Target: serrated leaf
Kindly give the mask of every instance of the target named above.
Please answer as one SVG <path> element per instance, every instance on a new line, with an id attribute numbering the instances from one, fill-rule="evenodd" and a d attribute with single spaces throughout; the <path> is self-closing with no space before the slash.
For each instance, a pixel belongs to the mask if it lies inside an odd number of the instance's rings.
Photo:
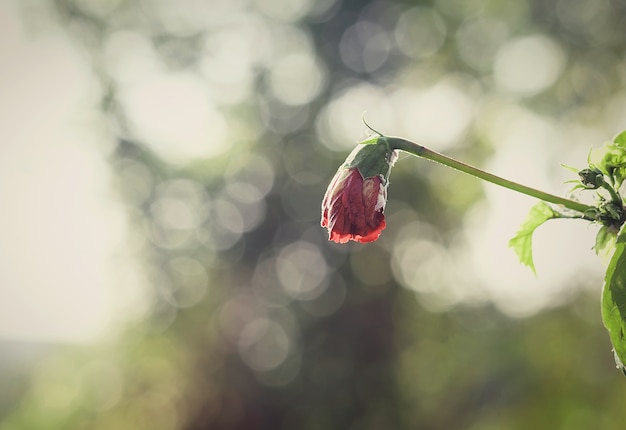
<path id="1" fill-rule="evenodd" d="M 559 213 L 554 210 L 547 204 L 542 201 L 532 207 L 527 217 L 514 237 L 509 241 L 509 245 L 516 253 L 521 263 L 529 267 L 536 274 L 536 270 L 534 264 L 532 252 L 532 238 L 533 234 L 538 227 L 547 221 L 551 219 L 560 217 Z"/>
<path id="2" fill-rule="evenodd" d="M 618 237 L 613 255 L 610 261 L 606 272 L 602 295 L 602 319 L 604 324 L 608 331 L 614 350 L 617 367 L 624 372 L 626 368 L 623 363 L 626 362 L 626 235 L 623 230 Z"/>

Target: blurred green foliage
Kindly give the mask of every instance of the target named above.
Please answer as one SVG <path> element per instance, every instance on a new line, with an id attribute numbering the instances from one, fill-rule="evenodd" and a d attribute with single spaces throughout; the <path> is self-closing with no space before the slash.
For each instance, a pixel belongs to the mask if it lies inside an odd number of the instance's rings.
<path id="1" fill-rule="evenodd" d="M 102 85 L 101 111 L 109 118 L 117 145 L 110 158 L 117 190 L 133 225 L 128 244 L 140 256 L 150 296 L 145 318 L 129 324 L 117 338 L 99 346 L 61 346 L 36 365 L 25 389 L 11 389 L 15 396 L 3 403 L 0 429 L 406 429 L 620 429 L 626 420 L 624 381 L 615 370 L 609 342 L 600 320 L 599 284 L 588 293 L 581 277 L 570 277 L 571 297 L 528 318 L 510 318 L 487 302 L 446 305 L 435 295 L 450 283 L 471 289 L 470 275 L 457 271 L 452 252 L 467 213 L 481 197 L 481 187 L 473 181 L 436 171 L 439 167 L 401 159 L 391 176 L 388 228 L 375 244 L 339 246 L 328 242 L 319 224 L 319 206 L 328 181 L 362 131 L 358 122 L 364 109 L 373 125 L 391 133 L 412 131 L 411 115 L 432 113 L 430 109 L 412 105 L 414 91 L 432 88 L 451 97 L 450 124 L 438 137 L 446 151 L 476 165 L 499 148 L 494 136 L 505 135 L 514 124 L 498 113 L 519 105 L 548 120 L 586 127 L 612 127 L 606 106 L 623 86 L 626 6 L 623 1 L 390 1 L 202 1 L 167 2 L 56 0 L 49 10 L 85 50 Z M 185 141 L 157 142 L 166 132 L 152 136 L 133 112 L 131 85 L 148 82 L 153 71 L 196 81 L 211 104 L 207 156 L 196 150 L 184 154 Z M 531 84 L 510 78 L 502 48 L 510 40 L 535 34 L 542 36 L 510 48 L 540 47 L 561 71 L 551 82 L 549 69 Z M 396 256 L 404 249 L 440 250 L 443 263 L 409 281 Z M 36 19 L 39 5 L 24 3 L 24 20 Z M 166 107 L 173 99 L 152 101 Z M 465 111 L 467 122 L 455 117 Z"/>

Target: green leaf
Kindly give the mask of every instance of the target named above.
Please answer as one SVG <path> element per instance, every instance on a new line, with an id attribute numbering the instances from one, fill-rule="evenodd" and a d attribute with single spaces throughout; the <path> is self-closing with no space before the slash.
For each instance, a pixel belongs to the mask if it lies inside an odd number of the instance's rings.
<path id="1" fill-rule="evenodd" d="M 603 322 L 609 333 L 615 355 L 616 364 L 618 368 L 625 372 L 626 368 L 623 363 L 626 361 L 626 256 L 626 234 L 623 230 L 618 237 L 614 252 L 607 269 L 605 279 L 602 295 L 602 316 Z"/>
<path id="2" fill-rule="evenodd" d="M 593 149 L 589 152 L 588 160 L 590 167 L 597 168 L 605 175 L 610 178 L 610 182 L 614 185 L 616 189 L 619 188 L 626 177 L 626 132 L 622 132 L 615 138 L 613 142 L 606 142 L 601 147 Z"/>
<path id="3" fill-rule="evenodd" d="M 616 234 L 612 232 L 612 228 L 606 226 L 602 226 L 599 230 L 596 237 L 594 248 L 595 252 L 599 255 L 605 249 L 609 250 L 614 245 Z"/>
<path id="4" fill-rule="evenodd" d="M 626 131 L 623 131 L 615 137 L 613 141 L 616 144 L 621 147 L 626 147 Z"/>
<path id="5" fill-rule="evenodd" d="M 545 222 L 551 219 L 560 217 L 559 213 L 554 210 L 547 203 L 540 202 L 532 207 L 527 217 L 514 237 L 509 241 L 509 245 L 516 253 L 521 263 L 529 267 L 536 274 L 532 253 L 532 235 L 537 228 Z"/>

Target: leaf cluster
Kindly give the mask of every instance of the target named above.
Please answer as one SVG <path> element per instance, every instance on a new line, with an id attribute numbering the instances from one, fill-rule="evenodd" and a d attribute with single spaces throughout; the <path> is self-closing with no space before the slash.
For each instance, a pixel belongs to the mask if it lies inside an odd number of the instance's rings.
<path id="1" fill-rule="evenodd" d="M 596 205 L 589 211 L 585 213 L 573 213 L 551 206 L 544 202 L 540 202 L 533 207 L 515 236 L 510 240 L 509 245 L 517 254 L 521 262 L 535 272 L 535 268 L 532 253 L 532 237 L 536 229 L 548 220 L 558 218 L 571 218 L 584 219 L 600 224 L 594 247 L 597 253 L 610 250 L 613 246 L 619 230 L 626 220 L 625 202 L 621 196 L 619 190 L 626 178 L 626 130 L 615 137 L 612 141 L 604 143 L 600 148 L 590 150 L 588 158 L 588 167 L 580 170 L 567 166 L 563 166 L 578 174 L 578 179 L 569 182 L 575 183 L 571 191 L 582 191 L 595 190 Z"/>
<path id="2" fill-rule="evenodd" d="M 597 234 L 594 247 L 597 252 L 614 250 L 606 272 L 602 295 L 602 319 L 611 340 L 617 367 L 626 375 L 626 290 L 626 230 L 622 227 L 626 220 L 625 202 L 620 193 L 620 189 L 626 178 L 626 130 L 615 137 L 612 142 L 607 142 L 600 147 L 590 151 L 588 158 L 588 167 L 578 171 L 572 168 L 564 166 L 578 174 L 578 180 L 571 181 L 575 184 L 572 190 L 596 190 L 596 206 L 586 213 L 572 216 L 560 211 L 544 202 L 535 205 L 515 236 L 510 240 L 509 244 L 517 254 L 521 262 L 535 271 L 532 254 L 532 236 L 536 229 L 549 219 L 560 218 L 583 218 L 601 225 Z"/>

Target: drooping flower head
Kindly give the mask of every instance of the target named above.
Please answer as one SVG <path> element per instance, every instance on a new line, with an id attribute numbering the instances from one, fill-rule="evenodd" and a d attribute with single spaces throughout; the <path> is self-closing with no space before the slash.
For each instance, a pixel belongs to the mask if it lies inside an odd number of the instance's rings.
<path id="1" fill-rule="evenodd" d="M 322 213 L 321 226 L 327 228 L 329 233 L 329 239 L 338 243 L 345 243 L 351 240 L 363 243 L 374 241 L 378 238 L 386 225 L 383 213 L 386 204 L 388 180 L 391 168 L 397 157 L 396 151 L 391 150 L 386 138 L 382 136 L 362 142 L 355 148 L 333 178 L 325 194 L 322 204 Z"/>

